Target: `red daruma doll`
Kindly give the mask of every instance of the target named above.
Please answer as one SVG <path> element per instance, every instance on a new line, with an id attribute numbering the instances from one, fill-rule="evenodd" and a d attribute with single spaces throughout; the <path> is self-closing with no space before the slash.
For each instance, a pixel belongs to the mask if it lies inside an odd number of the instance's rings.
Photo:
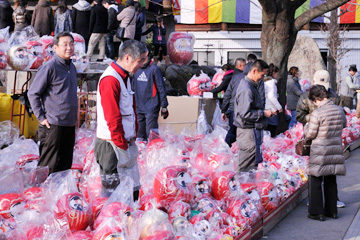
<path id="1" fill-rule="evenodd" d="M 169 57 L 170 57 L 170 61 L 174 64 L 185 65 L 189 64 L 193 58 L 193 46 L 195 41 L 195 37 L 193 34 L 189 33 L 173 32 L 169 36 L 167 45 Z"/>
<path id="2" fill-rule="evenodd" d="M 40 67 L 43 63 L 44 60 L 43 53 L 42 43 L 39 41 L 28 41 L 26 44 L 30 59 L 31 63 L 30 69 L 36 69 Z"/>
<path id="3" fill-rule="evenodd" d="M 0 69 L 5 69 L 7 65 L 7 61 L 6 56 L 4 51 L 0 50 Z"/>

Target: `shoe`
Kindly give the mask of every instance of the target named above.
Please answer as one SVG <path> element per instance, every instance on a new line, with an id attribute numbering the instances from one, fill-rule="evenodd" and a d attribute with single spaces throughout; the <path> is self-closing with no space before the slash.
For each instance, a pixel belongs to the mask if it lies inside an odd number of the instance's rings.
<path id="1" fill-rule="evenodd" d="M 346 206 L 344 202 L 341 201 L 337 201 L 337 208 L 344 208 Z"/>
<path id="2" fill-rule="evenodd" d="M 103 62 L 103 59 L 97 59 L 96 62 Z"/>
<path id="3" fill-rule="evenodd" d="M 330 218 L 337 219 L 338 219 L 338 215 L 336 214 L 325 214 L 325 216 Z"/>
<path id="4" fill-rule="evenodd" d="M 314 220 L 325 221 L 325 219 L 323 215 L 308 214 L 308 218 L 309 218 Z"/>

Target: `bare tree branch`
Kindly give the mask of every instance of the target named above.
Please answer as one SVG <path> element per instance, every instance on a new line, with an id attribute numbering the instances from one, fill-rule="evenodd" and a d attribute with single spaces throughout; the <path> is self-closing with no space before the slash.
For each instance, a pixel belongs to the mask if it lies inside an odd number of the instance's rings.
<path id="1" fill-rule="evenodd" d="M 331 75 L 331 84 L 336 87 L 337 90 L 339 90 L 339 85 L 341 82 L 341 72 L 342 68 L 341 59 L 351 50 L 343 45 L 347 41 L 346 37 L 346 33 L 348 28 L 348 25 L 341 27 L 336 20 L 337 18 L 336 13 L 331 16 L 331 20 L 330 23 L 321 25 L 320 29 L 325 35 L 326 44 L 328 47 L 329 54 L 327 58 L 330 65 L 328 68 L 329 71 L 336 70 L 336 79 Z"/>
<path id="2" fill-rule="evenodd" d="M 329 0 L 317 6 L 310 9 L 299 16 L 295 21 L 295 29 L 298 31 L 306 24 L 310 22 L 313 19 L 342 5 L 347 2 L 349 1 L 347 0 Z"/>

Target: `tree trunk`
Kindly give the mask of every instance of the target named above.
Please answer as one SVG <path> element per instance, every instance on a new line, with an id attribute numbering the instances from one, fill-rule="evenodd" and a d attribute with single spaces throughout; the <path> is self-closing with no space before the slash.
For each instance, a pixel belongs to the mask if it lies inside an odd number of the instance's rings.
<path id="1" fill-rule="evenodd" d="M 280 103 L 284 108 L 286 104 L 286 96 L 287 74 L 288 70 L 287 69 L 288 58 L 295 43 L 298 31 L 295 30 L 294 23 L 294 15 L 290 12 L 284 9 L 282 12 L 278 12 L 275 18 L 271 14 L 269 15 L 263 12 L 261 39 L 262 50 L 264 59 L 268 64 L 272 63 L 279 67 L 280 71 L 278 77 L 278 83 L 277 83 L 279 98 Z M 284 112 L 279 116 L 279 120 L 278 133 L 283 132 L 287 129 L 287 125 L 285 120 L 285 116 Z"/>
<path id="2" fill-rule="evenodd" d="M 334 48 L 329 51 L 328 62 L 328 69 L 330 76 L 330 87 L 336 91 L 337 91 L 337 66 L 336 60 L 334 54 L 338 51 L 336 42 L 338 41 L 339 35 L 338 33 L 337 10 L 332 10 L 331 13 L 330 17 L 329 30 L 329 40 L 328 47 L 330 48 Z"/>
<path id="3" fill-rule="evenodd" d="M 262 13 L 262 25 L 261 42 L 264 61 L 274 64 L 280 68 L 278 83 L 278 87 L 279 101 L 284 108 L 286 101 L 287 66 L 287 64 L 290 53 L 295 43 L 298 31 L 306 24 L 307 24 L 313 19 L 340 6 L 349 0 L 328 0 L 308 10 L 295 19 L 295 11 L 307 0 L 259 0 L 263 10 Z M 280 132 L 284 131 L 287 127 L 285 123 L 285 114 L 281 114 L 279 118 L 279 127 Z"/>

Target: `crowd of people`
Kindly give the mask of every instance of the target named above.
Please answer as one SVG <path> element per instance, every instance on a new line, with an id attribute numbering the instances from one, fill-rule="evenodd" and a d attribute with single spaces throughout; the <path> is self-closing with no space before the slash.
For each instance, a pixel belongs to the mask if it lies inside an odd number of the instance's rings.
<path id="1" fill-rule="evenodd" d="M 86 0 L 80 0 L 72 6 L 71 11 L 66 0 L 59 0 L 56 8 L 53 10 L 48 0 L 41 0 L 37 3 L 33 12 L 27 10 L 28 0 L 17 0 L 14 6 L 15 11 L 8 0 L 0 0 L 0 29 L 10 26 L 9 31 L 20 31 L 27 26 L 32 25 L 35 31 L 40 37 L 44 35 L 55 35 L 61 32 L 67 31 L 80 34 L 85 39 L 85 50 L 90 60 L 97 44 L 99 51 L 99 57 L 95 60 L 100 62 L 107 58 L 114 60 L 117 56 L 117 50 L 122 42 L 133 39 L 145 42 L 145 38 L 141 37 L 153 32 L 154 59 L 155 61 L 164 59 L 169 64 L 169 59 L 167 55 L 166 38 L 166 29 L 161 18 L 156 18 L 155 24 L 145 31 L 146 18 L 145 13 L 145 8 L 141 6 L 140 2 L 132 0 L 126 0 L 125 5 L 119 4 L 114 0 L 94 0 L 91 4 Z M 120 39 L 115 36 L 119 28 L 124 28 L 124 34 Z"/>
<path id="2" fill-rule="evenodd" d="M 56 54 L 49 62 L 40 68 L 28 92 L 29 100 L 35 115 L 39 121 L 40 158 L 39 166 L 49 166 L 50 173 L 70 169 L 75 141 L 75 126 L 77 114 L 77 93 L 76 70 L 70 58 L 74 52 L 74 40 L 70 31 L 81 34 L 85 39 L 88 56 L 91 60 L 95 46 L 99 45 L 99 57 L 96 61 L 103 61 L 107 57 L 113 59 L 117 57 L 99 78 L 97 97 L 97 126 L 95 148 L 95 154 L 103 177 L 102 182 L 105 188 L 115 189 L 119 183 L 119 179 L 114 179 L 109 186 L 109 178 L 120 172 L 132 177 L 135 183 L 134 192 L 134 199 L 138 199 L 140 186 L 137 159 L 138 150 L 135 141 L 147 141 L 151 129 L 158 128 L 158 120 L 159 110 L 164 118 L 168 117 L 166 93 L 162 74 L 155 63 L 162 56 L 168 61 L 165 37 L 166 31 L 163 22 L 160 18 L 147 30 L 143 31 L 145 20 L 144 12 L 140 4 L 131 0 L 127 0 L 125 8 L 120 10 L 113 0 L 95 0 L 92 7 L 86 0 L 79 0 L 70 11 L 65 0 L 60 0 L 54 14 L 48 0 L 39 0 L 31 17 L 26 8 L 27 4 L 26 0 L 20 0 L 14 12 L 6 0 L 0 0 L 0 28 L 8 26 L 17 31 L 31 24 L 40 36 L 54 34 L 54 49 Z M 310 91 L 303 91 L 299 82 L 300 69 L 295 66 L 289 68 L 287 82 L 287 108 L 291 113 L 288 118 L 288 128 L 292 127 L 299 122 L 304 125 L 304 137 L 312 141 L 308 167 L 309 183 L 309 218 L 324 221 L 324 216 L 338 218 L 337 207 L 345 205 L 338 200 L 336 176 L 346 174 L 341 137 L 342 129 L 347 125 L 343 107 L 353 108 L 356 92 L 359 87 L 356 65 L 350 65 L 349 74 L 342 83 L 340 89 L 340 97 L 330 86 L 330 77 L 328 71 L 324 70 L 315 71 Z M 229 120 L 229 128 L 225 140 L 229 146 L 236 142 L 239 149 L 237 171 L 248 171 L 256 168 L 262 161 L 262 147 L 264 130 L 269 130 L 273 138 L 278 134 L 279 116 L 285 109 L 278 101 L 277 82 L 279 67 L 259 59 L 253 54 L 248 54 L 247 59 L 239 58 L 235 60 L 235 69 L 228 65 L 223 66 L 224 75 L 223 82 L 211 92 L 225 91 L 221 106 L 222 120 Z M 139 40 L 150 32 L 153 34 L 154 56 L 153 60 L 148 57 L 149 51 Z M 124 28 L 121 47 L 116 46 L 114 40 L 119 28 Z M 357 107 L 357 117 L 360 117 L 359 101 Z"/>
<path id="3" fill-rule="evenodd" d="M 356 90 L 360 90 L 356 66 L 351 64 L 348 75 L 341 85 L 340 96 L 330 87 L 330 76 L 327 70 L 318 70 L 314 75 L 310 89 L 306 91 L 300 86 L 299 79 L 300 72 L 298 67 L 294 66 L 289 68 L 287 82 L 287 108 L 290 113 L 286 117 L 289 129 L 299 122 L 304 125 L 304 138 L 312 141 L 308 167 L 309 183 L 309 201 L 308 218 L 323 221 L 325 217 L 338 218 L 337 207 L 345 207 L 344 203 L 339 200 L 337 192 L 336 175 L 345 175 L 346 172 L 341 139 L 342 130 L 346 125 L 345 113 L 343 107 L 353 108 L 353 102 L 356 98 Z M 223 70 L 228 72 L 224 77 L 223 84 L 211 91 L 215 92 L 226 89 L 221 108 L 223 120 L 229 119 L 229 129 L 225 139 L 229 146 L 236 141 L 239 148 L 238 171 L 247 171 L 257 168 L 257 165 L 263 161 L 261 150 L 264 129 L 270 131 L 271 137 L 276 137 L 279 120 L 278 114 L 284 110 L 278 100 L 276 80 L 280 69 L 273 64 L 268 64 L 262 60 L 258 60 L 255 55 L 249 54 L 247 62 L 242 58 L 235 59 L 235 71 L 229 73 L 226 65 L 223 66 Z M 356 116 L 360 119 L 360 106 L 358 102 Z M 230 76 L 228 81 L 226 76 Z"/>

